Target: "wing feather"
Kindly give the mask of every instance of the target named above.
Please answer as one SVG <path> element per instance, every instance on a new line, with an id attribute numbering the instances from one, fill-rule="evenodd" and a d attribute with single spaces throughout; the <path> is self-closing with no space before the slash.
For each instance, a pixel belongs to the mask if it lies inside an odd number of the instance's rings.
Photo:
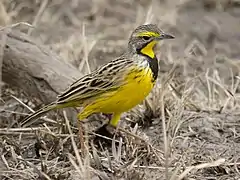
<path id="1" fill-rule="evenodd" d="M 127 68 L 132 65 L 133 61 L 130 60 L 124 57 L 119 57 L 121 58 L 116 59 L 101 67 L 89 74 L 84 76 L 78 80 L 73 83 L 68 89 L 58 96 L 57 104 L 58 103 L 63 103 L 75 101 L 79 101 L 80 102 L 85 100 L 86 99 L 93 98 L 108 91 L 113 91 L 119 88 L 124 82 L 124 74 Z"/>

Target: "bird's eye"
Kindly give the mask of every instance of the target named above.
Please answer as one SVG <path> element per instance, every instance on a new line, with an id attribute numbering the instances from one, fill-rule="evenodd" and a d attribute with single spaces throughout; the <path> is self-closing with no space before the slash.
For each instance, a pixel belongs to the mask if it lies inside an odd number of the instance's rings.
<path id="1" fill-rule="evenodd" d="M 148 40 L 152 37 L 148 36 L 143 36 L 141 37 L 145 40 Z"/>

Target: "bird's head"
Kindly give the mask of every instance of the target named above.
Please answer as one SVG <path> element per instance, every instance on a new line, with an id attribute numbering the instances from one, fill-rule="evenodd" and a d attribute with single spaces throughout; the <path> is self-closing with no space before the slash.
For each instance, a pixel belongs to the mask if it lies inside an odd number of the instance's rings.
<path id="1" fill-rule="evenodd" d="M 160 40 L 167 39 L 172 39 L 175 37 L 171 35 L 164 32 L 160 29 L 154 24 L 145 24 L 147 25 L 142 25 L 136 28 L 131 35 L 130 39 L 129 40 L 129 48 L 130 52 L 134 52 L 145 55 L 151 58 L 155 58 L 155 54 L 153 50 L 155 46 Z"/>

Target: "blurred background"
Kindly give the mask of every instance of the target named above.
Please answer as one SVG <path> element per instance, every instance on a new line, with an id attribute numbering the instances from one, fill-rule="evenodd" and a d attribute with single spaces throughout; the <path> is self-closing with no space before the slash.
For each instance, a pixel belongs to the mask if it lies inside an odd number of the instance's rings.
<path id="1" fill-rule="evenodd" d="M 126 42 L 132 30 L 138 25 L 151 22 L 159 25 L 163 30 L 176 35 L 176 40 L 167 43 L 168 49 L 163 51 L 162 56 L 171 56 L 170 62 L 165 59 L 165 63 L 182 63 L 181 61 L 185 61 L 187 66 L 196 70 L 203 70 L 204 66 L 211 67 L 215 61 L 225 61 L 226 58 L 232 60 L 239 58 L 239 12 L 239 0 L 204 0 L 200 1 L 194 0 L 155 0 L 151 1 L 141 0 L 126 0 L 122 1 L 102 0 L 72 0 L 68 1 L 62 0 L 2 0 L 1 12 L 1 25 L 12 24 L 18 22 L 27 22 L 36 27 L 31 29 L 26 28 L 31 35 L 37 40 L 49 46 L 55 51 L 62 56 L 65 61 L 69 61 L 78 66 L 83 58 L 89 58 L 91 66 L 104 63 L 121 54 L 126 45 Z"/>

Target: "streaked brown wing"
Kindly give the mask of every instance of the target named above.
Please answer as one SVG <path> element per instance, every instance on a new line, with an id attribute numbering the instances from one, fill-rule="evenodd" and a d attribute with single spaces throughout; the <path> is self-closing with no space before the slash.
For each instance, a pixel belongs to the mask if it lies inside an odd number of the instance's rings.
<path id="1" fill-rule="evenodd" d="M 89 74 L 84 76 L 75 82 L 64 92 L 60 95 L 59 94 L 57 102 L 62 103 L 74 101 L 79 101 L 90 98 L 94 97 L 107 91 L 113 91 L 120 87 L 123 83 L 124 73 L 128 66 L 132 64 L 132 61 L 129 60 L 123 57 L 112 61 Z"/>

